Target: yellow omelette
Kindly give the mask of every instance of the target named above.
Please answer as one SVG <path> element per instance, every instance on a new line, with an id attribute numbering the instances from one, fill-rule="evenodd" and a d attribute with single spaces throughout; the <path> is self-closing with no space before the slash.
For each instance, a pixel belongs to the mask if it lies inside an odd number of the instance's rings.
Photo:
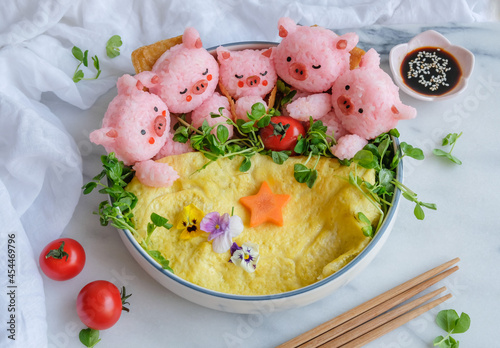
<path id="1" fill-rule="evenodd" d="M 205 288 L 225 293 L 245 295 L 261 295 L 281 293 L 304 287 L 333 274 L 344 266 L 363 250 L 371 239 L 364 236 L 361 229 L 366 224 L 356 219 L 359 212 L 365 214 L 375 226 L 380 216 L 377 209 L 353 186 L 347 181 L 349 172 L 354 171 L 354 164 L 349 167 L 340 165 L 336 159 L 321 158 L 317 166 L 318 178 L 312 189 L 296 181 L 293 174 L 295 163 L 305 163 L 305 157 L 291 157 L 281 165 L 275 164 L 269 156 L 254 155 L 250 170 L 244 173 L 240 172 L 241 157 L 219 159 L 202 170 L 198 171 L 208 160 L 199 151 L 164 158 L 159 160 L 172 166 L 181 177 L 170 187 L 160 188 L 146 187 L 134 178 L 126 189 L 138 196 L 138 203 L 133 212 L 137 231 L 145 238 L 147 225 L 153 212 L 165 217 L 175 226 L 171 229 L 157 228 L 151 237 L 149 247 L 153 250 L 159 250 L 169 262 L 175 274 L 184 279 Z M 206 214 L 214 212 L 234 214 L 240 216 L 245 228 L 233 241 L 240 245 L 249 241 L 258 245 L 260 257 L 255 272 L 250 273 L 230 262 L 231 252 L 219 253 L 213 251 L 212 242 L 207 240 L 208 233 L 202 233 L 194 238 L 182 239 L 179 223 L 182 219 L 184 208 L 192 204 Z M 255 195 L 266 181 L 274 194 L 290 195 L 290 199 L 282 209 L 283 227 L 267 222 L 255 227 L 249 227 L 250 211 L 239 202 L 240 198 Z M 375 171 L 357 167 L 357 175 L 373 184 Z"/>

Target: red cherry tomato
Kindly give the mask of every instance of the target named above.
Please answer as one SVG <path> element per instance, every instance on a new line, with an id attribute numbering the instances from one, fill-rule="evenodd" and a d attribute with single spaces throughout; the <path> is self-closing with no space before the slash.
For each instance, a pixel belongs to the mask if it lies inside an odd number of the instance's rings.
<path id="1" fill-rule="evenodd" d="M 271 123 L 260 130 L 260 135 L 266 149 L 277 151 L 293 151 L 299 135 L 305 136 L 305 130 L 301 122 L 289 116 L 275 116 L 271 118 Z"/>
<path id="2" fill-rule="evenodd" d="M 107 281 L 99 280 L 90 283 L 83 287 L 78 295 L 76 305 L 77 309 L 77 313 L 81 321 L 87 326 L 92 329 L 99 330 L 104 330 L 110 328 L 119 320 L 122 310 L 122 297 L 117 287 L 113 284 Z"/>
<path id="3" fill-rule="evenodd" d="M 76 240 L 68 238 L 61 238 L 49 243 L 42 251 L 39 257 L 39 264 L 44 274 L 48 277 L 54 280 L 61 281 L 70 279 L 79 274 L 85 265 L 86 257 L 83 247 Z"/>

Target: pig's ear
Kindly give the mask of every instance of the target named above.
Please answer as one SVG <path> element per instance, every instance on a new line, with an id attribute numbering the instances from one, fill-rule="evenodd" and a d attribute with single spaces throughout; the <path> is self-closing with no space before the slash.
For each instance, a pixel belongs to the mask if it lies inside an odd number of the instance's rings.
<path id="1" fill-rule="evenodd" d="M 222 46 L 219 46 L 217 49 L 217 57 L 219 62 L 222 62 L 229 59 L 231 55 L 229 50 Z"/>
<path id="2" fill-rule="evenodd" d="M 138 79 L 130 75 L 126 74 L 122 76 L 117 80 L 117 84 L 118 94 L 124 94 L 129 95 L 138 91 L 139 89 L 141 92 L 144 86 Z"/>
<path id="3" fill-rule="evenodd" d="M 135 75 L 136 82 L 135 86 L 136 90 L 143 91 L 144 86 L 145 87 L 150 88 L 154 85 L 160 82 L 160 80 L 159 76 L 154 73 L 150 71 L 144 71 L 140 73 Z M 168 68 L 165 70 L 168 71 Z M 120 89 L 117 91 L 120 92 Z"/>
<path id="4" fill-rule="evenodd" d="M 296 30 L 297 26 L 295 22 L 291 19 L 287 17 L 281 17 L 278 22 L 279 36 L 283 38 L 284 38 L 291 33 L 292 33 Z"/>
<path id="5" fill-rule="evenodd" d="M 274 50 L 274 48 L 272 47 L 266 50 L 263 50 L 261 54 L 266 57 L 269 58 L 271 58 L 272 54 Z"/>
<path id="6" fill-rule="evenodd" d="M 187 27 L 184 32 L 182 39 L 183 43 L 187 48 L 192 49 L 196 48 L 198 49 L 203 47 L 202 42 L 200 36 L 198 32 L 195 28 L 191 27 Z"/>
<path id="7" fill-rule="evenodd" d="M 104 127 L 91 132 L 89 136 L 90 140 L 90 141 L 98 145 L 108 146 L 115 142 L 115 141 L 118 136 L 118 132 L 114 128 L 110 127 Z"/>
<path id="8" fill-rule="evenodd" d="M 357 44 L 359 40 L 359 38 L 357 34 L 353 33 L 346 33 L 346 34 L 336 37 L 333 41 L 334 48 L 341 50 L 351 51 Z"/>
<path id="9" fill-rule="evenodd" d="M 391 108 L 391 111 L 396 119 L 400 120 L 407 119 L 411 119 L 415 118 L 417 113 L 415 108 L 406 105 L 400 102 L 396 102 L 398 103 L 393 104 Z"/>
<path id="10" fill-rule="evenodd" d="M 361 62 L 360 60 L 359 66 L 363 68 L 378 68 L 380 65 L 380 55 L 372 48 L 371 47 L 361 58 Z"/>

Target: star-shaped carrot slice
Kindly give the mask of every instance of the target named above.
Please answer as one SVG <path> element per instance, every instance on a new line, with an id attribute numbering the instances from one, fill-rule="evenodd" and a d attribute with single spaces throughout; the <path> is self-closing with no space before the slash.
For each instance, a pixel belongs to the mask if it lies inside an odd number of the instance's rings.
<path id="1" fill-rule="evenodd" d="M 254 227 L 266 222 L 270 222 L 283 227 L 283 215 L 282 210 L 291 197 L 290 195 L 280 194 L 274 194 L 271 190 L 268 184 L 264 181 L 261 186 L 258 193 L 254 195 L 240 198 L 240 203 L 248 209 L 250 210 L 250 227 Z"/>

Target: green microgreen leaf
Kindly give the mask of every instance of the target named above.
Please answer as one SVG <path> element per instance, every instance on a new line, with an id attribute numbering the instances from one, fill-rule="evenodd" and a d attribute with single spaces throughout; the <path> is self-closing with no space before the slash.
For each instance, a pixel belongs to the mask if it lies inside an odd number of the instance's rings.
<path id="1" fill-rule="evenodd" d="M 296 180 L 300 183 L 304 183 L 308 181 L 308 180 L 311 175 L 311 170 L 304 165 L 299 163 L 298 163 L 294 165 L 294 176 Z"/>
<path id="2" fill-rule="evenodd" d="M 371 224 L 371 221 L 367 218 L 365 214 L 361 212 L 358 212 L 358 219 L 362 222 L 367 224 Z"/>
<path id="3" fill-rule="evenodd" d="M 84 56 L 82 50 L 76 46 L 73 46 L 72 51 L 73 56 L 78 60 L 78 61 L 83 62 Z"/>
<path id="4" fill-rule="evenodd" d="M 353 160 L 361 166 L 365 168 L 370 169 L 377 168 L 378 166 L 378 161 L 377 157 L 370 151 L 364 149 L 357 152 L 354 157 Z"/>
<path id="5" fill-rule="evenodd" d="M 271 153 L 271 157 L 272 157 L 274 163 L 281 165 L 282 164 L 288 159 L 289 155 L 285 152 L 281 151 L 281 152 L 272 151 Z"/>
<path id="6" fill-rule="evenodd" d="M 242 172 L 247 172 L 251 167 L 251 162 L 250 158 L 246 157 L 245 157 L 242 162 L 239 168 L 239 171 Z"/>
<path id="7" fill-rule="evenodd" d="M 88 67 L 88 52 L 90 51 L 86 50 L 85 51 L 83 57 L 83 58 L 82 62 L 85 67 Z"/>
<path id="8" fill-rule="evenodd" d="M 150 217 L 151 220 L 153 224 L 157 227 L 163 227 L 167 229 L 169 229 L 173 227 L 173 225 L 167 222 L 170 221 L 166 218 L 161 216 L 156 213 L 152 213 Z"/>
<path id="9" fill-rule="evenodd" d="M 99 332 L 100 331 L 88 328 L 86 329 L 82 329 L 79 334 L 79 338 L 81 343 L 87 347 L 91 348 L 101 341 L 99 337 Z"/>
<path id="10" fill-rule="evenodd" d="M 80 81 L 84 78 L 84 74 L 82 70 L 77 70 L 74 75 L 72 79 L 74 83 L 75 82 L 76 83 Z"/>
<path id="11" fill-rule="evenodd" d="M 120 51 L 119 47 L 121 47 L 123 43 L 122 42 L 121 37 L 118 35 L 114 35 L 107 41 L 106 46 L 106 52 L 108 57 L 110 58 L 114 58 L 120 55 Z"/>
<path id="12" fill-rule="evenodd" d="M 462 134 L 462 132 L 458 134 L 456 133 L 450 133 L 445 137 L 443 138 L 442 142 L 442 146 L 445 146 L 450 145 L 451 147 L 450 151 L 446 152 L 440 149 L 433 149 L 433 154 L 439 157 L 444 157 L 451 161 L 452 162 L 458 165 L 462 165 L 462 161 L 453 155 L 452 156 L 452 152 L 456 144 L 456 142 L 460 137 Z"/>
<path id="13" fill-rule="evenodd" d="M 458 348 L 459 342 L 454 339 L 450 334 L 458 334 L 466 332 L 470 327 L 471 322 L 470 318 L 466 313 L 462 313 L 459 318 L 457 311 L 451 309 L 440 311 L 436 317 L 436 324 L 442 329 L 447 332 L 447 336 L 439 336 L 435 338 L 433 342 L 434 346 L 446 348 Z"/>
<path id="14" fill-rule="evenodd" d="M 311 172 L 306 182 L 306 185 L 310 188 L 312 188 L 316 181 L 318 177 L 318 173 L 316 169 L 311 169 Z"/>
<path id="15" fill-rule="evenodd" d="M 258 119 L 257 126 L 259 128 L 263 128 L 267 126 L 271 123 L 271 116 L 267 115 L 265 116 L 263 116 L 259 121 Z"/>
<path id="16" fill-rule="evenodd" d="M 218 139 L 220 143 L 224 143 L 228 140 L 229 134 L 228 128 L 223 125 L 218 125 L 217 130 L 217 139 Z"/>
<path id="17" fill-rule="evenodd" d="M 411 157 L 418 160 L 423 160 L 425 156 L 424 155 L 422 150 L 418 148 L 414 148 L 412 145 L 408 144 L 405 142 L 401 142 L 400 146 L 402 150 L 404 155 Z"/>
<path id="18" fill-rule="evenodd" d="M 162 255 L 160 251 L 156 250 L 146 250 L 149 255 L 162 266 L 162 268 L 171 272 L 174 273 L 173 269 L 170 266 L 170 262 Z"/>
<path id="19" fill-rule="evenodd" d="M 251 109 L 251 113 L 249 115 L 249 119 L 252 120 L 257 120 L 261 118 L 266 113 L 266 109 L 264 105 L 263 104 L 259 102 L 252 105 Z"/>

